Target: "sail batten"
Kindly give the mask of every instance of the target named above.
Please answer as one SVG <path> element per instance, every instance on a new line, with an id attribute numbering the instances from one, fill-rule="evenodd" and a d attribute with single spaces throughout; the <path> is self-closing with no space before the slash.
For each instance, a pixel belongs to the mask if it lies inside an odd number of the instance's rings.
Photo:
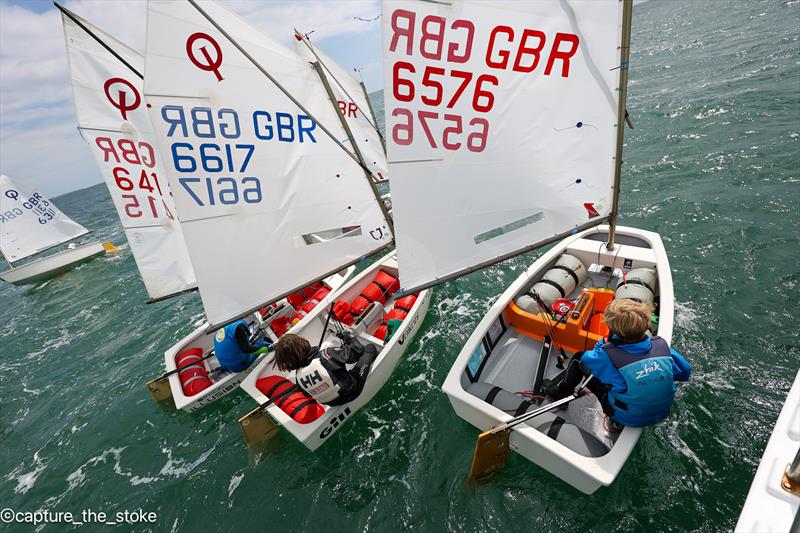
<path id="1" fill-rule="evenodd" d="M 164 172 L 161 154 L 155 147 L 152 129 L 143 96 L 141 73 L 145 67 L 142 55 L 60 5 L 77 118 L 81 135 L 91 150 L 110 193 L 150 300 L 158 300 L 196 288 L 195 277 L 179 224 L 175 218 L 175 207 Z"/>
<path id="2" fill-rule="evenodd" d="M 611 214 L 615 160 L 622 3 L 615 0 L 518 2 L 502 0 L 467 0 L 438 5 L 418 0 L 383 0 L 383 28 L 386 135 L 392 186 L 398 258 L 403 286 L 419 290 L 535 248 L 578 229 L 597 224 Z"/>
<path id="3" fill-rule="evenodd" d="M 290 49 L 255 30 L 234 13 L 214 2 L 188 3 L 150 1 L 148 7 L 145 95 L 161 152 L 172 155 L 167 164 L 167 174 L 197 278 L 204 309 L 212 328 L 244 315 L 342 269 L 392 242 L 392 236 L 360 166 L 341 144 L 346 137 L 313 68 Z M 306 238 L 326 229 L 362 227 L 360 234 L 328 239 Z"/>

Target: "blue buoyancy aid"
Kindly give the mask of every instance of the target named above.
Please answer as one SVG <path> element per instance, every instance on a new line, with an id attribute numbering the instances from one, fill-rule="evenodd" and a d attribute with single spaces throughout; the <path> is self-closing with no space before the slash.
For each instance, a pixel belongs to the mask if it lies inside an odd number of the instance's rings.
<path id="1" fill-rule="evenodd" d="M 241 372 L 247 369 L 257 357 L 257 355 L 244 352 L 236 338 L 236 331 L 239 326 L 244 326 L 249 331 L 247 323 L 243 320 L 238 320 L 218 330 L 214 339 L 214 347 L 215 355 L 221 365 L 230 372 Z"/>
<path id="2" fill-rule="evenodd" d="M 671 352 L 666 340 L 656 336 L 651 338 L 651 347 L 648 352 L 638 355 L 630 353 L 611 342 L 603 343 L 602 348 L 608 355 L 609 359 L 625 380 L 627 387 L 626 392 L 609 391 L 608 396 L 609 401 L 614 410 L 614 420 L 627 426 L 642 427 L 656 423 L 666 418 L 669 414 L 670 407 L 674 402 L 675 388 Z"/>

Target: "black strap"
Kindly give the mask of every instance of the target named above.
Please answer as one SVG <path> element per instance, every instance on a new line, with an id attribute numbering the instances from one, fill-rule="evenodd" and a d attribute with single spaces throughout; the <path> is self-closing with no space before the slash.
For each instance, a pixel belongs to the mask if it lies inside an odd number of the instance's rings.
<path id="1" fill-rule="evenodd" d="M 648 284 L 640 280 L 635 279 L 633 280 L 625 280 L 618 284 L 617 288 L 618 288 L 623 285 L 629 284 L 642 286 L 646 288 L 655 296 L 655 292 L 652 287 Z"/>
<path id="2" fill-rule="evenodd" d="M 289 383 L 291 386 L 291 382 L 287 380 L 282 380 L 284 381 L 279 381 L 271 388 L 266 392 L 266 396 L 270 398 L 272 397 L 273 393 L 275 393 L 279 387 L 285 383 Z"/>
<path id="3" fill-rule="evenodd" d="M 549 336 L 545 336 L 542 343 L 542 347 L 537 365 L 536 372 L 534 376 L 533 390 L 535 395 L 541 394 L 544 374 L 548 361 L 552 345 L 552 341 Z"/>
<path id="4" fill-rule="evenodd" d="M 521 415 L 525 413 L 528 409 L 534 402 L 531 400 L 526 400 L 522 402 L 521 402 L 514 414 L 513 416 L 516 417 Z"/>
<path id="5" fill-rule="evenodd" d="M 297 414 L 304 408 L 310 405 L 317 403 L 313 398 L 312 398 L 305 400 L 298 405 L 289 415 L 292 419 Z"/>
<path id="6" fill-rule="evenodd" d="M 615 398 L 613 401 L 614 405 L 619 408 L 623 410 L 628 410 L 628 407 L 627 403 Z"/>
<path id="7" fill-rule="evenodd" d="M 560 432 L 565 422 L 566 422 L 564 418 L 560 417 L 556 417 L 549 428 L 547 434 L 548 437 L 555 440 Z"/>
<path id="8" fill-rule="evenodd" d="M 495 399 L 498 393 L 503 390 L 501 387 L 495 386 L 489 392 L 485 398 L 485 401 L 491 405 Z"/>
<path id="9" fill-rule="evenodd" d="M 279 406 L 277 407 L 282 407 L 289 399 L 289 398 L 293 396 L 295 394 L 289 394 L 287 391 L 291 389 L 287 389 L 280 398 L 275 401 L 275 405 Z"/>
<path id="10" fill-rule="evenodd" d="M 381 294 L 382 296 L 387 294 L 388 293 L 388 289 L 376 281 L 374 279 L 371 283 L 376 285 L 377 286 L 381 289 Z M 371 302 L 376 300 L 370 300 L 367 296 L 362 293 L 361 292 L 360 296 Z"/>
<path id="11" fill-rule="evenodd" d="M 538 283 L 542 283 L 547 284 L 557 289 L 560 294 L 562 298 L 565 297 L 565 292 L 563 288 L 558 284 L 550 280 L 546 279 L 542 279 L 537 282 Z"/>
<path id="12" fill-rule="evenodd" d="M 551 269 L 558 269 L 563 271 L 567 273 L 572 277 L 575 282 L 576 286 L 580 284 L 578 276 L 577 276 L 573 270 L 565 266 L 561 265 L 556 265 Z"/>

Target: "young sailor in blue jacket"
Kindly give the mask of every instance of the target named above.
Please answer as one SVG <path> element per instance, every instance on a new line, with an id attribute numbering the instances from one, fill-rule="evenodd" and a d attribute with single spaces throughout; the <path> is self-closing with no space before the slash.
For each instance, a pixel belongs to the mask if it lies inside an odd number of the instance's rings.
<path id="1" fill-rule="evenodd" d="M 221 365 L 230 372 L 237 373 L 245 370 L 258 358 L 260 349 L 268 347 L 268 343 L 263 340 L 250 341 L 251 334 L 247 323 L 243 320 L 238 320 L 218 330 L 214 340 L 214 347 L 215 355 Z"/>
<path id="2" fill-rule="evenodd" d="M 550 394 L 555 397 L 562 397 L 572 392 L 583 374 L 594 374 L 593 383 L 589 388 L 598 398 L 605 412 L 611 419 L 610 429 L 618 431 L 623 426 L 643 427 L 654 424 L 666 418 L 675 399 L 675 381 L 687 381 L 691 373 L 691 364 L 662 338 L 646 336 L 652 310 L 652 306 L 629 300 L 613 300 L 605 310 L 604 319 L 610 331 L 609 337 L 598 342 L 592 351 L 575 355 L 583 372 L 577 372 L 574 364 L 566 371 L 564 383 L 551 387 Z"/>

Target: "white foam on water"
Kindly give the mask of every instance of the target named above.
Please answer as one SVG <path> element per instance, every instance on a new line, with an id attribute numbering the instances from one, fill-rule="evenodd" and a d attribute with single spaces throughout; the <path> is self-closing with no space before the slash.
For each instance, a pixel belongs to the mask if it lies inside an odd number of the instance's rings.
<path id="1" fill-rule="evenodd" d="M 244 476 L 244 472 L 240 472 L 242 473 L 234 474 L 231 478 L 229 483 L 228 492 L 228 497 L 229 501 L 228 504 L 228 508 L 232 508 L 233 503 L 232 496 L 233 494 L 240 484 Z"/>
<path id="2" fill-rule="evenodd" d="M 19 494 L 26 494 L 34 485 L 41 472 L 45 470 L 46 465 L 41 459 L 38 451 L 35 452 L 33 457 L 34 461 L 34 468 L 31 472 L 21 473 L 19 472 L 23 469 L 21 465 L 5 477 L 9 480 L 17 480 L 17 485 L 14 490 L 14 493 Z"/>
<path id="3" fill-rule="evenodd" d="M 676 301 L 674 305 L 675 309 L 675 324 L 677 328 L 688 331 L 698 331 L 698 314 L 688 303 L 686 304 Z"/>

